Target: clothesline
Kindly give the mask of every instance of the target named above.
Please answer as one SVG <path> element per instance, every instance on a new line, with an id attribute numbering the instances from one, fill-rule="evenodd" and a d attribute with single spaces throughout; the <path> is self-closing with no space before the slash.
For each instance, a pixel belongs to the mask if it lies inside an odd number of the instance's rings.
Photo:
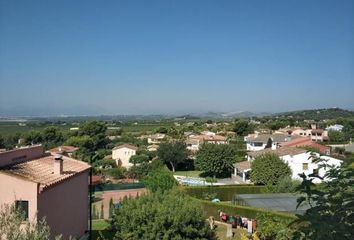
<path id="1" fill-rule="evenodd" d="M 250 233 L 252 233 L 256 231 L 257 223 L 256 219 L 251 219 L 238 215 L 232 216 L 234 215 L 228 215 L 227 213 L 220 211 L 219 212 L 219 216 L 221 221 L 224 222 L 231 224 L 233 228 L 237 228 L 238 227 L 248 229 L 246 230 Z"/>

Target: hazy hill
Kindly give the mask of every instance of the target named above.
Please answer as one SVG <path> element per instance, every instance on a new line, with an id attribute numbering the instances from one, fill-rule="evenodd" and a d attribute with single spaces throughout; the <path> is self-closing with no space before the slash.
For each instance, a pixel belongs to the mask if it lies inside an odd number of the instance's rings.
<path id="1" fill-rule="evenodd" d="M 286 117 L 301 120 L 322 120 L 326 119 L 343 118 L 349 118 L 354 117 L 354 111 L 347 110 L 339 108 L 327 108 L 323 109 L 302 110 L 273 114 L 272 116 L 277 117 Z"/>

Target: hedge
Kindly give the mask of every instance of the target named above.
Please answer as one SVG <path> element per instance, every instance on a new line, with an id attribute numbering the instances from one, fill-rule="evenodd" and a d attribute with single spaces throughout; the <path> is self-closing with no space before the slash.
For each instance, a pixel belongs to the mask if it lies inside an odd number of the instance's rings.
<path id="1" fill-rule="evenodd" d="M 94 187 L 94 191 L 97 192 L 104 191 L 119 190 L 134 189 L 138 189 L 143 188 L 146 186 L 142 183 L 119 183 L 115 184 L 101 184 Z"/>
<path id="2" fill-rule="evenodd" d="M 184 187 L 185 190 L 187 194 L 195 198 L 202 199 L 204 199 L 205 195 L 208 194 L 216 194 L 216 198 L 220 199 L 222 201 L 232 201 L 236 193 L 237 194 L 253 194 L 266 193 L 267 191 L 265 186 L 257 186 L 248 184 L 248 185 L 244 184 L 244 185 L 237 184 L 239 185 L 233 185 L 211 186 L 193 186 Z"/>
<path id="3" fill-rule="evenodd" d="M 204 212 L 204 216 L 207 218 L 212 215 L 215 219 L 219 219 L 219 210 L 231 215 L 239 215 L 248 218 L 256 218 L 257 214 L 261 214 L 264 213 L 268 215 L 272 215 L 279 218 L 289 221 L 292 221 L 298 218 L 296 216 L 292 214 L 273 211 L 257 208 L 245 206 L 235 205 L 227 203 L 214 203 L 210 201 L 193 198 L 194 199 L 201 204 Z"/>

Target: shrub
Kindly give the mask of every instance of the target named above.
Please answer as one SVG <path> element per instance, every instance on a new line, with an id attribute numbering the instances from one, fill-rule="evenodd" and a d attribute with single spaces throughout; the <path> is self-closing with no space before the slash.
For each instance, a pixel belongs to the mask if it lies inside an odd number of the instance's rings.
<path id="1" fill-rule="evenodd" d="M 115 234 L 114 240 L 133 239 L 145 239 L 149 240 L 162 239 L 215 239 L 214 233 L 211 231 L 206 222 L 200 205 L 182 193 L 173 191 L 163 193 L 159 192 L 152 194 L 148 194 L 142 195 L 134 199 L 130 198 L 125 198 L 122 202 L 123 207 L 116 210 L 111 223 L 111 229 Z"/>
<path id="2" fill-rule="evenodd" d="M 115 179 L 120 179 L 124 178 L 126 170 L 125 168 L 121 167 L 116 167 L 118 168 L 106 169 L 104 172 L 106 175 L 111 177 Z"/>
<path id="3" fill-rule="evenodd" d="M 252 182 L 256 184 L 269 185 L 276 185 L 280 179 L 291 175 L 291 170 L 289 166 L 280 159 L 277 155 L 271 154 L 263 154 L 257 157 L 252 163 L 251 168 L 251 173 L 250 177 Z"/>
<path id="4" fill-rule="evenodd" d="M 301 182 L 302 181 L 290 179 L 292 178 L 288 176 L 285 177 L 280 179 L 279 182 L 275 185 L 267 185 L 267 189 L 269 192 L 278 193 L 291 193 L 295 192 L 297 188 L 301 183 Z"/>
<path id="5" fill-rule="evenodd" d="M 213 144 L 203 144 L 201 148 L 196 155 L 195 164 L 196 169 L 203 171 L 207 176 L 216 177 L 230 177 L 236 157 L 236 150 L 234 146 L 225 144 L 219 144 L 221 145 Z"/>
<path id="6" fill-rule="evenodd" d="M 143 180 L 143 182 L 146 186 L 149 189 L 153 192 L 160 191 L 166 191 L 171 189 L 175 186 L 177 186 L 177 183 L 170 171 L 165 169 L 158 169 L 148 174 Z"/>
<path id="7" fill-rule="evenodd" d="M 109 168 L 113 168 L 117 167 L 115 160 L 110 160 L 102 159 L 104 160 L 99 160 L 93 163 L 92 166 L 95 167 Z"/>
<path id="8" fill-rule="evenodd" d="M 292 221 L 292 219 L 285 219 L 276 215 L 269 213 L 258 213 L 256 217 L 257 221 L 257 230 L 258 234 L 261 238 L 262 239 L 291 239 L 293 231 L 293 229 L 289 228 L 289 225 Z"/>

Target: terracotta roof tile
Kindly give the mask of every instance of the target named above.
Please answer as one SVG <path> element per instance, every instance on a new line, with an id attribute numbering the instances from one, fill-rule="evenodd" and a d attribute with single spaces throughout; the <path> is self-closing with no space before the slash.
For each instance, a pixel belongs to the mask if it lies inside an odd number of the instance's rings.
<path id="1" fill-rule="evenodd" d="M 244 161 L 236 163 L 235 162 L 234 167 L 235 167 L 239 170 L 243 171 L 246 170 L 251 169 L 251 162 L 249 161 Z"/>
<path id="2" fill-rule="evenodd" d="M 256 157 L 263 154 L 268 154 L 268 153 L 277 155 L 281 157 L 281 156 L 292 155 L 296 155 L 307 152 L 307 150 L 303 149 L 296 148 L 292 147 L 282 147 L 275 150 L 270 149 L 266 149 L 258 151 L 248 152 L 248 155 L 252 157 Z"/>
<path id="3" fill-rule="evenodd" d="M 29 181 L 35 182 L 40 184 L 40 189 L 41 191 L 50 186 L 70 178 L 75 175 L 90 169 L 90 165 L 84 162 L 79 161 L 65 156 L 62 157 L 63 161 L 63 173 L 59 175 L 53 174 L 54 162 L 54 155 L 47 155 L 47 156 L 8 166 L 0 169 L 0 173 L 4 173 L 7 174 L 25 179 Z"/>

